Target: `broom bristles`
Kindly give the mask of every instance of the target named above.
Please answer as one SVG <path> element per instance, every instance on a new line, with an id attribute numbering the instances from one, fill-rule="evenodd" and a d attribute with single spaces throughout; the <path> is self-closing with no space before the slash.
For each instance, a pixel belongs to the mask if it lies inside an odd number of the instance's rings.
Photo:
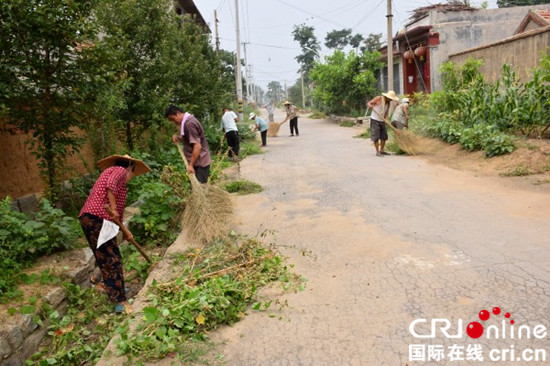
<path id="1" fill-rule="evenodd" d="M 186 232 L 188 238 L 201 244 L 205 244 L 227 233 L 230 227 L 231 219 L 233 215 L 233 210 L 230 196 L 227 192 L 216 186 L 203 184 L 198 181 L 194 174 L 189 174 L 192 189 L 191 194 L 187 201 L 183 217 L 183 222 Z"/>
<path id="2" fill-rule="evenodd" d="M 417 144 L 417 137 L 411 132 L 407 130 L 394 130 L 394 134 L 396 142 L 400 149 L 404 151 L 407 155 L 415 155 L 418 153 Z"/>
<path id="3" fill-rule="evenodd" d="M 276 137 L 282 124 L 283 124 L 287 121 L 286 120 L 279 123 L 275 122 L 273 122 L 269 123 L 267 135 L 269 136 L 267 137 Z"/>

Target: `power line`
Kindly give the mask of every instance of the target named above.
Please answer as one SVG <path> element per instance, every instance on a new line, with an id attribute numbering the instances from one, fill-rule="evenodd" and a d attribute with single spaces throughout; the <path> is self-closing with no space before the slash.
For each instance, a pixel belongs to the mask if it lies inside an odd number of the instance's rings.
<path id="1" fill-rule="evenodd" d="M 338 23 L 334 22 L 331 20 L 310 12 L 309 11 L 298 7 L 293 4 L 290 4 L 282 0 L 276 0 L 279 2 L 292 8 L 303 12 L 309 15 L 311 15 L 320 19 L 338 26 L 341 27 L 345 28 L 346 26 L 343 25 Z"/>
<path id="2" fill-rule="evenodd" d="M 369 17 L 374 14 L 374 12 L 385 0 L 381 0 L 373 9 L 362 18 L 350 28 L 353 30 L 355 29 L 355 28 Z"/>
<path id="3" fill-rule="evenodd" d="M 252 45 L 264 47 L 281 49 L 296 50 L 301 50 L 301 49 L 274 45 L 265 44 L 250 42 L 246 42 Z M 226 41 L 230 41 L 235 42 L 235 39 L 219 38 Z"/>

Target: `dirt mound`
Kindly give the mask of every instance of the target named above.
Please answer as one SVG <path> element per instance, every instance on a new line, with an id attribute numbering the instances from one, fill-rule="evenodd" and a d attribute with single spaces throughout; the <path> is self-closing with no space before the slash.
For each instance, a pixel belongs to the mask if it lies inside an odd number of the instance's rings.
<path id="1" fill-rule="evenodd" d="M 471 171 L 481 176 L 499 176 L 503 178 L 503 182 L 519 185 L 527 189 L 550 192 L 550 139 L 527 139 L 516 142 L 517 149 L 513 153 L 487 159 L 482 151 L 469 152 L 461 148 L 459 144 L 451 145 L 436 139 L 420 138 L 418 149 L 420 151 L 419 156 L 432 163 L 445 165 L 455 169 Z"/>

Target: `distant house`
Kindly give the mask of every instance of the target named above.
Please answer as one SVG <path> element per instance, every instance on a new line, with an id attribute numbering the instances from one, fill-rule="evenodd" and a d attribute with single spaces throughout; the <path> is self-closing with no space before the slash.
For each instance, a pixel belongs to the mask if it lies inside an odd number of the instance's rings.
<path id="1" fill-rule="evenodd" d="M 393 50 L 394 54 L 394 82 L 393 89 L 400 94 L 411 94 L 415 92 L 422 92 L 429 93 L 441 89 L 442 85 L 441 75 L 439 71 L 442 64 L 450 60 L 450 55 L 456 55 L 467 50 L 501 41 L 504 38 L 513 36 L 516 32 L 540 25 L 540 17 L 547 21 L 546 16 L 545 5 L 491 9 L 478 9 L 462 4 L 439 4 L 417 9 L 412 19 L 394 38 Z M 387 89 L 387 81 L 386 69 L 379 78 L 381 89 Z M 381 52 L 385 54 L 386 50 L 382 48 Z M 501 63 L 502 59 L 494 61 Z"/>
<path id="2" fill-rule="evenodd" d="M 193 0 L 174 0 L 174 7 L 177 14 L 182 16 L 189 15 L 208 33 L 211 33 L 211 31 L 195 4 Z"/>

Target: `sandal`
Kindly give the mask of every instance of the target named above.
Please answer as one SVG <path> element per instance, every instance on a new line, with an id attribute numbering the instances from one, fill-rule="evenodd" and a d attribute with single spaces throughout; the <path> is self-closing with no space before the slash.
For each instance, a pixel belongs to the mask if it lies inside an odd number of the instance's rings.
<path id="1" fill-rule="evenodd" d="M 123 304 L 119 303 L 115 305 L 114 309 L 115 313 L 119 313 L 120 314 L 124 313 L 129 314 L 133 312 L 133 309 L 131 305 L 129 304 Z"/>

